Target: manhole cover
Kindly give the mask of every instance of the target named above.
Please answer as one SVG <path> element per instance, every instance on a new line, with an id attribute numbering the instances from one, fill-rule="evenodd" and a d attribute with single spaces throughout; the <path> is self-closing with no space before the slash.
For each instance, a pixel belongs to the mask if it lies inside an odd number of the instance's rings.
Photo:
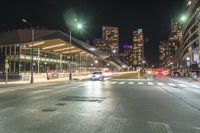
<path id="1" fill-rule="evenodd" d="M 65 106 L 67 104 L 65 103 L 59 103 L 55 105 L 59 106 Z"/>
<path id="2" fill-rule="evenodd" d="M 106 97 L 85 97 L 73 96 L 70 96 L 66 97 L 59 100 L 66 101 L 79 101 L 92 102 L 97 102 L 101 103 L 105 98 Z"/>
<path id="3" fill-rule="evenodd" d="M 47 108 L 42 110 L 44 112 L 53 112 L 57 110 L 56 108 Z"/>

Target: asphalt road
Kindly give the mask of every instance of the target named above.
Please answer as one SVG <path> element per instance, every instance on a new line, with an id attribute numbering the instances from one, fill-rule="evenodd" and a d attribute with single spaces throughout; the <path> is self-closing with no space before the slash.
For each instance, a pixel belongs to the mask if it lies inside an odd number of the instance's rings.
<path id="1" fill-rule="evenodd" d="M 152 81 L 142 80 L 130 80 L 126 79 L 99 81 L 87 81 L 46 83 L 5 88 L 0 88 L 0 133 L 200 133 L 200 84 L 195 82 L 187 82 L 184 80 L 169 79 L 166 78 L 162 79 L 153 79 Z"/>

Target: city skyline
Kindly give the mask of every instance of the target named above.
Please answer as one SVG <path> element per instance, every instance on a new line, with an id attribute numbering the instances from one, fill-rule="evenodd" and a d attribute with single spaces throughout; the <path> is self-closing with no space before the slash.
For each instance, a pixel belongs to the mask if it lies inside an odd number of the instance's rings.
<path id="1" fill-rule="evenodd" d="M 7 0 L 1 4 L 0 13 L 3 18 L 1 24 L 0 31 L 6 31 L 21 28 L 29 28 L 20 21 L 23 18 L 25 18 L 35 26 L 45 27 L 49 29 L 59 29 L 67 33 L 69 32 L 69 28 L 70 24 L 67 23 L 68 17 L 77 17 L 87 25 L 86 29 L 84 33 L 73 33 L 75 36 L 85 40 L 100 36 L 101 34 L 101 29 L 103 25 L 108 25 L 118 27 L 120 31 L 120 38 L 119 42 L 121 49 L 123 44 L 132 42 L 132 31 L 139 28 L 143 28 L 145 36 L 145 42 L 149 45 L 145 45 L 145 50 L 157 50 L 154 52 L 146 52 L 147 60 L 149 60 L 154 64 L 158 64 L 158 44 L 160 40 L 165 40 L 169 34 L 170 28 L 170 23 L 171 19 L 179 15 L 180 13 L 179 7 L 183 4 L 183 0 L 177 1 L 172 0 L 164 1 L 159 1 L 155 0 L 151 1 L 116 1 L 112 0 L 108 1 L 88 1 L 90 0 L 82 1 L 79 0 L 75 1 L 71 1 L 69 5 L 68 2 L 55 0 L 41 0 L 39 7 L 36 2 L 21 0 L 17 2 L 15 1 Z M 27 8 L 31 5 L 32 8 Z M 118 10 L 122 8 L 124 10 Z M 112 10 L 109 8 L 112 7 Z"/>

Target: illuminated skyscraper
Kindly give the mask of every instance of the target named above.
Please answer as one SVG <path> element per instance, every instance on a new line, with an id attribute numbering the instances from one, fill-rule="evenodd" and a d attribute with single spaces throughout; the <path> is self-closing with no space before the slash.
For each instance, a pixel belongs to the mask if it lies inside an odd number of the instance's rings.
<path id="1" fill-rule="evenodd" d="M 94 45 L 97 49 L 102 50 L 104 50 L 102 43 L 102 39 L 95 39 L 94 41 Z"/>
<path id="2" fill-rule="evenodd" d="M 109 53 L 113 52 L 113 50 L 115 54 L 118 53 L 119 48 L 118 43 L 119 45 L 119 31 L 117 27 L 103 26 L 102 31 L 102 40 L 103 50 Z"/>
<path id="3" fill-rule="evenodd" d="M 133 53 L 134 63 L 133 63 L 135 67 L 143 66 L 144 56 L 144 38 L 142 29 L 138 29 L 137 31 L 133 31 L 133 45 L 134 43 L 133 49 Z"/>

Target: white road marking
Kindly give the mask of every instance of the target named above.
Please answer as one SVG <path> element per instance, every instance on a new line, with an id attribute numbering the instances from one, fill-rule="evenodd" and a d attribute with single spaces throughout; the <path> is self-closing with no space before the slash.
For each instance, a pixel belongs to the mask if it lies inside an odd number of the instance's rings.
<path id="1" fill-rule="evenodd" d="M 1 109 L 0 112 L 1 113 L 8 112 L 6 111 L 14 110 L 16 108 L 14 107 L 6 107 L 8 108 Z"/>
<path id="2" fill-rule="evenodd" d="M 120 82 L 117 84 L 125 84 L 125 82 Z"/>
<path id="3" fill-rule="evenodd" d="M 37 109 L 31 109 L 29 108 L 24 110 L 27 112 L 33 113 L 37 111 Z"/>
<path id="4" fill-rule="evenodd" d="M 145 83 L 141 82 L 138 82 L 138 85 L 143 85 Z"/>
<path id="5" fill-rule="evenodd" d="M 1 90 L 0 93 L 4 93 L 8 91 L 5 90 Z"/>
<path id="6" fill-rule="evenodd" d="M 195 88 L 200 88 L 200 86 L 194 85 L 189 85 Z"/>
<path id="7" fill-rule="evenodd" d="M 134 82 L 130 82 L 127 84 L 134 84 Z"/>
<path id="8" fill-rule="evenodd" d="M 158 85 L 163 86 L 165 84 L 160 82 L 159 81 Z"/>
<path id="9" fill-rule="evenodd" d="M 118 82 L 113 82 L 110 84 L 116 84 Z"/>
<path id="10" fill-rule="evenodd" d="M 198 127 L 193 127 L 192 130 L 193 128 L 193 132 L 191 133 L 200 133 L 200 128 Z"/>
<path id="11" fill-rule="evenodd" d="M 173 133 L 172 129 L 171 128 L 168 124 L 160 122 L 153 122 L 149 121 L 147 122 L 151 129 L 153 133 Z"/>
<path id="12" fill-rule="evenodd" d="M 44 98 L 46 96 L 34 96 L 36 97 L 32 97 L 30 98 L 36 100 Z"/>
<path id="13" fill-rule="evenodd" d="M 175 88 L 176 85 L 172 83 L 167 83 L 171 86 L 174 86 Z"/>
<path id="14" fill-rule="evenodd" d="M 154 83 L 152 82 L 148 82 L 148 85 L 154 85 Z"/>
<path id="15" fill-rule="evenodd" d="M 183 84 L 178 84 L 179 86 L 184 87 L 189 87 Z"/>
<path id="16" fill-rule="evenodd" d="M 32 91 L 31 94 L 36 94 L 46 92 L 51 91 L 51 89 L 48 89 L 44 90 L 40 90 Z"/>

